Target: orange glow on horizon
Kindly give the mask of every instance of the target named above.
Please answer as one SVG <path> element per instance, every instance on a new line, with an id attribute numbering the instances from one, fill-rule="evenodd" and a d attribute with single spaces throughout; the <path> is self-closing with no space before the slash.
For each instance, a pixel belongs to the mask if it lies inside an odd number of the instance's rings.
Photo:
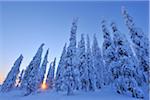
<path id="1" fill-rule="evenodd" d="M 3 79 L 2 75 L 0 75 L 0 84 L 2 84 L 4 80 Z"/>
<path id="2" fill-rule="evenodd" d="M 41 85 L 41 89 L 43 90 L 47 90 L 48 87 L 46 83 L 44 81 Z"/>

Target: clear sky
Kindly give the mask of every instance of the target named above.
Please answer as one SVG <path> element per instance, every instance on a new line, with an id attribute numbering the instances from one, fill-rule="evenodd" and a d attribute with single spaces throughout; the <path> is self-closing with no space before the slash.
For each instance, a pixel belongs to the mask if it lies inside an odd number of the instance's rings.
<path id="1" fill-rule="evenodd" d="M 67 2 L 69 1 L 60 2 L 55 2 L 0 2 L 0 81 L 4 79 L 11 68 L 14 62 L 20 54 L 23 54 L 24 58 L 21 65 L 21 69 L 26 68 L 36 52 L 41 43 L 45 43 L 43 55 L 44 56 L 46 50 L 48 47 L 50 51 L 49 56 L 49 61 L 52 61 L 56 56 L 58 63 L 64 44 L 69 40 L 71 24 L 74 17 L 79 17 L 77 36 L 77 40 L 79 40 L 81 33 L 89 34 L 91 38 L 93 34 L 96 33 L 100 45 L 100 47 L 103 41 L 100 21 L 104 18 L 108 21 L 108 25 L 112 21 L 116 22 L 117 25 L 121 32 L 128 35 L 127 27 L 126 29 L 123 18 L 121 14 L 121 6 L 125 6 L 128 11 L 135 21 L 137 26 L 142 28 L 144 32 L 148 34 L 148 27 L 149 17 L 148 10 L 149 8 L 148 1 L 142 2 L 121 2 L 117 1 L 107 2 L 95 2 Z"/>

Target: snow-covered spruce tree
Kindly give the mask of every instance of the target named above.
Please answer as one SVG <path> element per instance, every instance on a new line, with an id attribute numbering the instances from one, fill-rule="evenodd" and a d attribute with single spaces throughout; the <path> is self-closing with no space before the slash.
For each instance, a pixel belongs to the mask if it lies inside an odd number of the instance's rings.
<path id="1" fill-rule="evenodd" d="M 116 58 L 115 48 L 111 37 L 110 34 L 110 33 L 107 28 L 106 25 L 106 21 L 104 20 L 100 23 L 102 24 L 102 28 L 104 41 L 102 47 L 103 56 L 104 62 L 104 73 L 103 71 L 104 77 L 103 76 L 104 80 L 104 85 L 109 85 L 113 81 L 111 76 L 110 75 L 111 71 L 110 73 L 110 68 L 113 66 L 115 66 Z"/>
<path id="2" fill-rule="evenodd" d="M 47 77 L 46 82 L 48 86 L 49 89 L 53 89 L 54 85 L 54 76 L 55 70 L 56 58 L 55 58 L 53 62 L 50 63 L 50 65 Z"/>
<path id="3" fill-rule="evenodd" d="M 7 92 L 13 89 L 14 88 L 15 88 L 16 83 L 16 79 L 19 73 L 19 70 L 23 57 L 21 54 L 19 57 L 15 62 L 12 68 L 8 74 L 6 78 L 1 87 L 1 92 Z"/>
<path id="4" fill-rule="evenodd" d="M 145 34 L 142 30 L 142 29 L 136 27 L 132 17 L 129 15 L 125 8 L 124 9 L 123 7 L 122 12 L 125 22 L 130 34 L 130 37 L 133 43 L 133 48 L 137 57 L 139 61 L 139 67 L 138 74 L 144 75 L 143 76 L 142 78 L 144 82 L 148 83 L 148 80 L 150 67 L 149 64 L 150 66 L 149 57 L 149 45 L 148 34 Z"/>
<path id="5" fill-rule="evenodd" d="M 43 50 L 44 43 L 43 45 L 42 43 L 37 52 L 30 63 L 27 67 L 25 71 L 25 73 L 21 84 L 21 88 L 25 90 L 24 96 L 25 94 L 25 96 L 30 94 L 34 92 L 38 89 L 38 78 L 39 80 L 38 75 L 39 67 L 41 62 L 41 58 Z"/>
<path id="6" fill-rule="evenodd" d="M 66 89 L 67 93 L 67 95 L 70 95 L 74 93 L 72 92 L 78 88 L 78 78 L 77 80 L 78 76 L 78 72 L 79 72 L 77 67 L 76 48 L 76 39 L 77 23 L 77 19 L 75 19 L 72 24 L 71 32 L 70 41 L 69 45 L 67 49 L 66 60 L 65 72 L 63 76 L 64 78 L 64 83 L 65 81 L 64 85 Z"/>
<path id="7" fill-rule="evenodd" d="M 22 81 L 25 70 L 23 69 L 20 74 L 18 78 L 17 88 L 18 87 L 19 87 Z"/>
<path id="8" fill-rule="evenodd" d="M 96 77 L 96 86 L 99 90 L 101 88 L 104 83 L 103 76 L 104 65 L 103 60 L 101 53 L 101 51 L 99 47 L 97 39 L 95 34 L 94 33 L 93 39 L 92 52 L 93 64 L 95 69 Z"/>
<path id="9" fill-rule="evenodd" d="M 44 61 L 43 59 L 42 65 L 39 71 L 39 87 L 40 87 L 44 80 L 47 66 L 48 60 L 48 58 L 49 48 L 46 52 L 45 56 L 44 57 Z"/>
<path id="10" fill-rule="evenodd" d="M 110 75 L 113 76 L 114 82 L 114 86 L 115 86 L 118 93 L 121 94 L 125 94 L 130 95 L 137 98 L 143 98 L 144 96 L 142 91 L 138 85 L 137 80 L 136 82 L 135 76 L 137 75 L 136 72 L 137 65 L 136 64 L 138 63 L 135 63 L 133 53 L 130 47 L 130 45 L 126 38 L 124 34 L 121 34 L 119 30 L 117 28 L 115 24 L 116 23 L 111 23 L 111 25 L 113 32 L 113 38 L 117 54 L 117 65 L 112 67 L 111 70 L 112 74 Z"/>
<path id="11" fill-rule="evenodd" d="M 86 58 L 86 67 L 88 70 L 88 82 L 89 82 L 88 86 L 88 90 L 90 91 L 94 91 L 95 89 L 96 82 L 96 78 L 95 69 L 93 65 L 92 54 L 90 44 L 90 40 L 88 34 L 87 36 L 87 45 Z"/>
<path id="12" fill-rule="evenodd" d="M 78 58 L 79 63 L 78 61 L 79 75 L 80 80 L 79 78 L 80 81 L 79 84 L 79 88 L 80 90 L 84 90 L 87 91 L 88 89 L 88 83 L 89 85 L 88 81 L 89 83 L 88 76 L 88 69 L 86 67 L 86 60 L 85 45 L 85 41 L 84 36 L 85 35 L 81 34 L 81 39 L 78 44 L 77 54 Z"/>
<path id="13" fill-rule="evenodd" d="M 64 84 L 63 76 L 65 68 L 66 60 L 66 43 L 65 43 L 62 53 L 60 59 L 57 69 L 56 75 L 55 86 L 56 91 L 63 91 L 66 89 L 63 89 L 63 82 Z"/>

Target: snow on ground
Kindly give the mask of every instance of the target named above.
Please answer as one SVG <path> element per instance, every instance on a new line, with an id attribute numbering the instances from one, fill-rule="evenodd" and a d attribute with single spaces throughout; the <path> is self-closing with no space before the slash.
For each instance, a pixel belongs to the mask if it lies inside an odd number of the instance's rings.
<path id="1" fill-rule="evenodd" d="M 58 93 L 54 91 L 45 91 L 41 93 L 34 94 L 27 96 L 22 96 L 22 91 L 18 90 L 14 90 L 10 92 L 6 93 L 0 93 L 0 100 L 138 100 L 140 99 L 136 99 L 125 95 L 120 95 L 115 92 L 110 88 L 104 88 L 95 92 L 75 92 L 74 95 L 68 96 L 64 93 L 60 92 Z"/>

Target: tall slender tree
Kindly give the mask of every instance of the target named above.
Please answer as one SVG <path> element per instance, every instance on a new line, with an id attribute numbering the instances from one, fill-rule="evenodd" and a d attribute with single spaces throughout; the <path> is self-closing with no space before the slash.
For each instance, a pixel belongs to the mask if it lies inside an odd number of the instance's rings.
<path id="1" fill-rule="evenodd" d="M 86 67 L 86 60 L 85 45 L 85 41 L 84 36 L 85 35 L 81 34 L 81 39 L 78 44 L 78 47 L 77 51 L 78 51 L 77 55 L 79 59 L 78 58 L 79 63 L 78 61 L 79 74 L 80 80 L 79 84 L 79 88 L 80 90 L 84 90 L 87 91 L 88 89 L 88 69 Z"/>
<path id="2" fill-rule="evenodd" d="M 54 85 L 54 76 L 55 70 L 56 58 L 55 58 L 53 62 L 50 63 L 50 65 L 47 77 L 46 82 L 48 84 L 48 88 L 53 89 Z"/>
<path id="3" fill-rule="evenodd" d="M 19 57 L 15 62 L 12 68 L 8 74 L 6 78 L 1 87 L 1 92 L 7 92 L 11 90 L 16 87 L 16 79 L 20 71 L 19 69 L 22 61 L 23 60 L 23 56 L 21 54 Z"/>
<path id="4" fill-rule="evenodd" d="M 109 84 L 113 82 L 111 81 L 113 81 L 111 76 L 110 75 L 111 71 L 110 70 L 111 67 L 112 69 L 113 65 L 114 67 L 116 63 L 115 63 L 117 59 L 116 58 L 116 54 L 114 44 L 111 37 L 110 33 L 107 28 L 106 25 L 106 21 L 104 20 L 100 23 L 102 24 L 102 28 L 104 41 L 102 46 L 103 56 L 105 66 L 104 67 L 104 85 L 108 85 Z"/>
<path id="5" fill-rule="evenodd" d="M 89 86 L 88 88 L 90 91 L 94 91 L 95 90 L 96 78 L 95 69 L 93 65 L 92 54 L 90 44 L 90 40 L 88 34 L 87 37 L 87 45 L 86 58 L 86 66 L 88 70 Z"/>
<path id="6" fill-rule="evenodd" d="M 116 23 L 111 23 L 111 26 L 114 34 L 113 37 L 114 42 L 117 54 L 116 53 L 117 57 L 117 66 L 113 66 L 113 68 L 111 70 L 112 74 L 110 75 L 113 76 L 114 82 L 114 84 L 116 88 L 118 93 L 123 94 L 132 95 L 133 97 L 142 98 L 144 97 L 143 93 L 139 86 L 138 87 L 138 82 L 136 81 L 135 76 L 137 75 L 136 72 L 136 62 L 135 64 L 133 53 L 130 47 L 130 45 L 124 34 L 121 34 L 121 33 L 117 28 L 115 24 Z"/>
<path id="7" fill-rule="evenodd" d="M 45 77 L 45 75 L 48 61 L 48 57 L 49 49 L 45 52 L 47 53 L 45 54 L 43 62 L 41 67 L 39 71 L 39 85 L 40 87 L 43 82 Z"/>
<path id="8" fill-rule="evenodd" d="M 138 72 L 140 72 L 137 74 L 141 74 L 143 76 L 142 78 L 144 82 L 148 83 L 148 80 L 150 79 L 148 79 L 150 67 L 149 64 L 150 66 L 149 57 L 149 45 L 148 34 L 145 34 L 142 30 L 142 29 L 136 27 L 132 17 L 128 14 L 127 10 L 123 7 L 122 12 L 125 22 L 130 34 L 130 37 L 133 43 L 133 47 L 136 55 L 139 61 L 139 68 Z"/>
<path id="9" fill-rule="evenodd" d="M 23 79 L 21 85 L 21 89 L 22 87 L 25 91 L 24 95 L 26 96 L 27 95 L 31 94 L 31 93 L 36 91 L 38 88 L 38 74 L 37 74 L 39 70 L 39 67 L 41 62 L 41 58 L 43 50 L 44 43 L 43 45 L 42 43 L 37 52 L 30 63 L 26 69 Z"/>
<path id="10" fill-rule="evenodd" d="M 74 19 L 73 24 L 72 22 L 71 32 L 70 41 L 69 45 L 67 49 L 66 60 L 66 67 L 65 71 L 64 76 L 65 87 L 67 92 L 67 95 L 69 95 L 73 94 L 73 92 L 76 88 L 77 90 L 78 84 L 77 78 L 78 72 L 78 67 L 75 65 L 77 65 L 76 50 L 76 39 L 77 23 L 77 19 Z"/>
<path id="11" fill-rule="evenodd" d="M 25 70 L 23 69 L 21 72 L 19 77 L 18 78 L 17 88 L 18 86 L 19 88 L 22 81 L 24 74 Z"/>
<path id="12" fill-rule="evenodd" d="M 104 66 L 103 59 L 101 53 L 101 51 L 99 47 L 97 39 L 95 34 L 94 33 L 93 40 L 92 52 L 93 60 L 93 64 L 95 69 L 96 79 L 96 86 L 99 90 L 101 88 L 104 83 L 103 76 Z"/>
<path id="13" fill-rule="evenodd" d="M 66 60 L 66 43 L 65 43 L 62 53 L 60 59 L 57 69 L 56 76 L 55 87 L 56 91 L 63 91 L 66 89 L 63 89 L 63 82 L 64 84 L 63 76 L 65 68 Z"/>

